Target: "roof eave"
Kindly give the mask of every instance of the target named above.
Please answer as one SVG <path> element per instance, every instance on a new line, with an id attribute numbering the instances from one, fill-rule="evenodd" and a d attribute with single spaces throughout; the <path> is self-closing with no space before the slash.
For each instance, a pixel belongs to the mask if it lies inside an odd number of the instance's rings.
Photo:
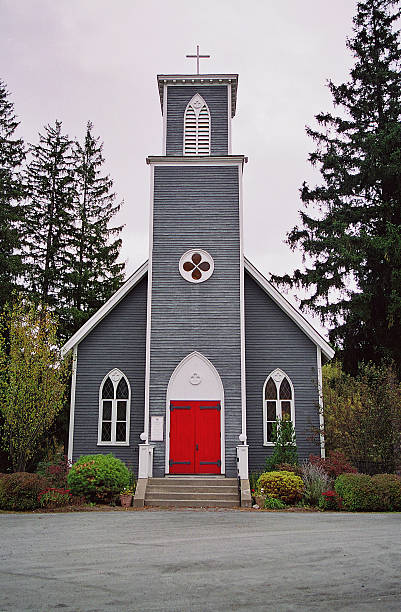
<path id="1" fill-rule="evenodd" d="M 279 292 L 251 263 L 248 259 L 244 258 L 244 263 L 245 269 L 257 283 L 271 298 L 294 322 L 316 346 L 320 347 L 324 356 L 328 359 L 333 359 L 335 352 L 325 340 L 292 304 L 285 299 Z M 120 288 L 62 347 L 62 354 L 64 355 L 71 349 L 82 341 L 92 330 L 125 296 L 128 292 L 138 284 L 146 274 L 148 270 L 148 260 L 134 272 Z"/>
<path id="2" fill-rule="evenodd" d="M 82 341 L 92 330 L 126 295 L 145 275 L 148 269 L 148 261 L 147 261 L 139 267 L 115 293 L 103 305 L 65 344 L 62 348 L 62 354 L 63 356 L 71 349 Z"/>
<path id="3" fill-rule="evenodd" d="M 210 84 L 231 84 L 231 117 L 235 117 L 236 108 L 238 81 L 238 74 L 168 74 L 170 75 L 160 74 L 157 77 L 160 100 L 162 113 L 163 115 L 163 85 L 195 85 L 198 83 L 204 85 L 208 80 Z"/>
<path id="4" fill-rule="evenodd" d="M 292 304 L 286 300 L 276 288 L 254 267 L 248 259 L 244 258 L 245 269 L 253 278 L 257 283 L 271 298 L 293 321 L 316 346 L 320 347 L 323 354 L 327 359 L 333 359 L 335 352 L 327 342 Z"/>

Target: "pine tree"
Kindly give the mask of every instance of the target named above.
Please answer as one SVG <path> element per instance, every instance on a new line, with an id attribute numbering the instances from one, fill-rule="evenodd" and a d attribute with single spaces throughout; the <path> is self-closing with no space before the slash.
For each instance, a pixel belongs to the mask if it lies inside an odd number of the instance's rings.
<path id="1" fill-rule="evenodd" d="M 39 134 L 39 144 L 30 146 L 29 152 L 32 159 L 27 167 L 26 176 L 28 200 L 25 228 L 27 236 L 27 285 L 33 296 L 54 308 L 63 320 L 61 295 L 69 265 L 72 239 L 74 232 L 73 207 L 73 179 L 71 153 L 71 142 L 67 136 L 62 134 L 62 122 L 56 121 L 54 126 L 45 126 L 43 134 Z"/>
<path id="2" fill-rule="evenodd" d="M 399 0 L 366 0 L 358 3 L 353 30 L 355 35 L 346 42 L 355 59 L 349 81 L 340 85 L 328 82 L 338 114 L 322 113 L 316 116 L 319 128 L 307 128 L 307 133 L 316 142 L 316 150 L 310 156 L 310 162 L 321 170 L 322 184 L 312 188 L 304 182 L 301 191 L 301 198 L 307 208 L 301 212 L 302 226 L 293 228 L 286 240 L 293 249 L 299 247 L 303 250 L 306 263 L 305 270 L 296 270 L 291 276 L 273 277 L 274 281 L 294 287 L 303 287 L 310 290 L 309 297 L 301 301 L 301 307 L 317 312 L 322 320 L 334 326 L 329 337 L 340 350 L 346 370 L 354 374 L 357 370 L 358 362 L 371 360 L 378 363 L 385 357 L 394 360 L 401 373 L 401 91 L 399 32 L 394 29 L 401 14 Z"/>
<path id="3" fill-rule="evenodd" d="M 5 304 L 10 298 L 13 290 L 17 289 L 22 272 L 21 241 L 20 223 L 23 215 L 22 201 L 23 191 L 20 168 L 25 156 L 23 140 L 13 137 L 19 124 L 14 113 L 14 106 L 9 100 L 5 84 L 0 79 L 0 308 L 3 308 Z"/>
<path id="4" fill-rule="evenodd" d="M 122 241 L 118 236 L 123 227 L 109 227 L 113 216 L 119 211 L 121 204 L 115 204 L 116 195 L 112 192 L 113 182 L 108 176 L 102 175 L 102 167 L 104 163 L 103 144 L 99 142 L 99 137 L 93 137 L 93 124 L 88 121 L 84 143 L 75 142 L 73 149 L 74 183 L 74 215 L 76 224 L 68 276 L 63 295 L 69 307 L 69 326 L 68 333 L 73 333 L 119 288 L 124 279 L 124 263 L 117 263 Z"/>

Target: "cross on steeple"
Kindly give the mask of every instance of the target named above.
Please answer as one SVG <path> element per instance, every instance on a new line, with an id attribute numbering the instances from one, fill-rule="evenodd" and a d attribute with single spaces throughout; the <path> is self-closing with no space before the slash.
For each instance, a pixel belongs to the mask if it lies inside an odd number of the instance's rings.
<path id="1" fill-rule="evenodd" d="M 196 58 L 197 62 L 197 74 L 200 74 L 199 69 L 199 59 L 202 58 L 210 58 L 210 55 L 200 55 L 199 52 L 199 45 L 197 45 L 197 48 L 196 55 L 186 55 L 187 58 Z"/>

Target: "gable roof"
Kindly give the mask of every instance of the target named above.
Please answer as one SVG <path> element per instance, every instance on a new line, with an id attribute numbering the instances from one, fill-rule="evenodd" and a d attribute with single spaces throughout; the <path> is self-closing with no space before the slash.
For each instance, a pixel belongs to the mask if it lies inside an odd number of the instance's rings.
<path id="1" fill-rule="evenodd" d="M 127 280 L 103 305 L 65 344 L 62 348 L 62 355 L 64 355 L 72 348 L 84 339 L 97 325 L 129 292 L 133 288 L 144 278 L 148 270 L 148 261 L 147 261 L 135 271 Z"/>
<path id="2" fill-rule="evenodd" d="M 288 302 L 285 298 L 245 257 L 244 259 L 245 269 L 253 279 L 269 296 L 293 321 L 305 334 L 313 343 L 321 348 L 322 352 L 327 359 L 333 359 L 335 352 L 327 342 L 293 305 Z"/>
<path id="3" fill-rule="evenodd" d="M 248 259 L 244 258 L 244 265 L 245 269 L 253 279 L 305 334 L 315 345 L 321 348 L 322 352 L 326 358 L 330 359 L 334 356 L 335 352 L 327 342 L 302 315 L 295 307 L 291 305 L 269 281 L 250 263 Z M 81 342 L 96 326 L 145 276 L 148 270 L 148 261 L 147 261 L 135 271 L 120 288 L 64 345 L 62 349 L 63 356 L 72 348 Z"/>

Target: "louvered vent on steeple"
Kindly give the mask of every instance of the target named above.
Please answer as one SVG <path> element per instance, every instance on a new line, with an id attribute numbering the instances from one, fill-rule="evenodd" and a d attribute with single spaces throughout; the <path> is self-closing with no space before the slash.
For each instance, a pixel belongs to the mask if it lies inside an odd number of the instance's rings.
<path id="1" fill-rule="evenodd" d="M 210 138 L 211 128 L 210 111 L 204 99 L 199 94 L 195 94 L 187 106 L 184 115 L 184 155 L 210 155 Z"/>

